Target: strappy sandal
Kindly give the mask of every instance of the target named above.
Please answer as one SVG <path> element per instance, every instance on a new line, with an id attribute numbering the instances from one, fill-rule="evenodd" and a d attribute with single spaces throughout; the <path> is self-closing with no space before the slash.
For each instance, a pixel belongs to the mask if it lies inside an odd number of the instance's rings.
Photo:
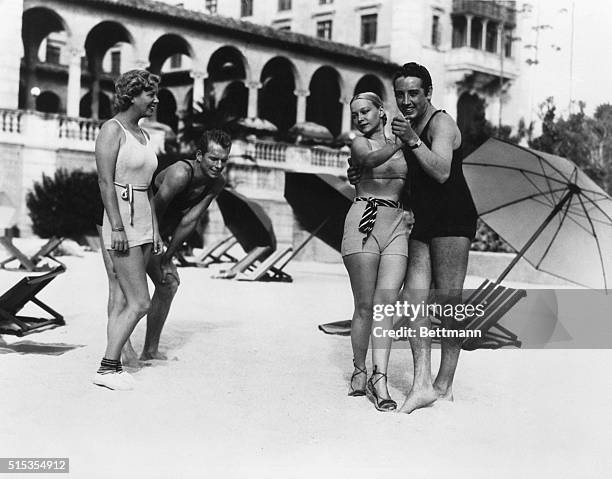
<path id="1" fill-rule="evenodd" d="M 363 374 L 367 376 L 367 369 L 363 368 L 363 369 L 355 365 L 353 360 L 354 369 L 356 370 L 352 375 L 350 381 L 350 389 L 347 396 L 355 397 L 366 396 L 366 388 L 361 389 L 357 389 L 353 388 L 353 381 L 358 375 Z"/>
<path id="2" fill-rule="evenodd" d="M 374 386 L 383 378 L 387 379 L 386 373 L 382 373 L 377 371 L 377 366 L 374 366 L 374 370 L 372 375 L 368 381 L 366 389 L 368 394 L 369 399 L 374 403 L 375 407 L 378 411 L 385 412 L 389 412 L 394 410 L 397 408 L 397 404 L 394 400 L 390 399 L 383 399 L 379 397 L 377 392 Z M 372 381 L 377 374 L 379 376 L 376 380 Z"/>

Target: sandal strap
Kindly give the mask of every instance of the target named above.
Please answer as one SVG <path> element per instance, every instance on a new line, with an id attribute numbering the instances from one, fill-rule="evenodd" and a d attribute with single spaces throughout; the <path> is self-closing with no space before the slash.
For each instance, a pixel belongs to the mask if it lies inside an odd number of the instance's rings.
<path id="1" fill-rule="evenodd" d="M 392 399 L 384 399 L 378 403 L 378 408 L 381 409 L 389 409 L 393 408 L 393 409 L 397 408 L 397 402 Z M 385 407 L 388 406 L 390 407 Z"/>
<path id="2" fill-rule="evenodd" d="M 351 381 L 356 375 L 361 374 L 365 374 L 367 377 L 367 368 L 361 368 L 356 365 L 354 361 L 353 360 L 354 369 L 358 370 L 352 374 Z"/>
<path id="3" fill-rule="evenodd" d="M 387 381 L 388 379 L 387 375 L 388 374 L 377 371 L 377 366 L 374 366 L 374 369 L 372 375 L 369 380 L 372 384 L 373 386 L 377 384 L 384 377 Z M 379 375 L 381 377 L 378 377 L 374 382 L 373 380 L 375 375 Z"/>

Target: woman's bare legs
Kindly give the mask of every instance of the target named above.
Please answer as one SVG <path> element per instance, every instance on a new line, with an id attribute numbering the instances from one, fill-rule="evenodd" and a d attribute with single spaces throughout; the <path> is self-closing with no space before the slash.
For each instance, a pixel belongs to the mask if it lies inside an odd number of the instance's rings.
<path id="1" fill-rule="evenodd" d="M 351 340 L 353 352 L 353 359 L 355 368 L 349 391 L 364 390 L 368 376 L 359 373 L 359 369 L 365 370 L 365 364 L 372 326 L 373 303 L 378 273 L 380 258 L 379 254 L 367 253 L 355 253 L 343 257 L 344 264 L 348 272 L 354 299 L 354 312 L 351 327 Z"/>
<path id="2" fill-rule="evenodd" d="M 377 276 L 376 287 L 373 298 L 373 305 L 394 305 L 398 298 L 398 294 L 405 277 L 408 258 L 400 255 L 381 255 Z M 372 363 L 378 373 L 386 374 L 388 366 L 392 340 L 387 334 L 393 327 L 393 315 L 385 315 L 381 321 L 374 321 L 372 332 Z M 387 381 L 385 377 L 374 377 L 376 391 L 381 399 L 390 399 L 387 386 Z"/>
<path id="3" fill-rule="evenodd" d="M 105 246 L 102 234 L 101 228 L 98 224 L 97 227 L 101 248 L 101 252 L 105 268 L 107 275 L 109 292 L 107 308 L 108 321 L 107 326 L 107 336 L 110 329 L 114 328 L 114 324 L 121 313 L 126 308 L 127 304 L 116 275 L 111 257 Z M 129 338 L 122 350 L 121 358 L 122 364 L 131 367 L 136 367 L 140 366 L 137 355 Z"/>
<path id="4" fill-rule="evenodd" d="M 113 322 L 109 321 L 107 336 L 107 347 L 105 353 L 105 358 L 118 361 L 121 351 L 139 320 L 146 315 L 150 305 L 150 299 L 145 268 L 151 249 L 151 244 L 146 245 L 130 248 L 126 254 L 111 252 L 111 258 L 120 287 L 126 302 L 126 306 L 119 313 Z"/>

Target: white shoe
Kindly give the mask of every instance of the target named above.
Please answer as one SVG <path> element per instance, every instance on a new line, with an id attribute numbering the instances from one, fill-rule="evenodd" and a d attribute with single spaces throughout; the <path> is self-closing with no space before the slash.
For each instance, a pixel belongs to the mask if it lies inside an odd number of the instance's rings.
<path id="1" fill-rule="evenodd" d="M 131 377 L 128 373 L 109 372 L 104 374 L 98 373 L 94 376 L 93 383 L 96 385 L 108 388 L 112 390 L 132 390 L 134 385 L 135 384 L 125 377 L 123 376 L 126 374 Z"/>
<path id="2" fill-rule="evenodd" d="M 123 370 L 116 373 L 117 374 L 128 384 L 134 386 L 138 383 L 137 382 L 133 375 Z"/>

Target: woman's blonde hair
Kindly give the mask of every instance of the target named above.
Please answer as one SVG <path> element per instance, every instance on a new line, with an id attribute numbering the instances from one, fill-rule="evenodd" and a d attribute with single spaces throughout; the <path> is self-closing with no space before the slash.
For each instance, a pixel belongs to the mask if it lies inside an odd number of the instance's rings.
<path id="1" fill-rule="evenodd" d="M 128 109 L 132 103 L 132 99 L 139 95 L 144 91 L 149 91 L 157 89 L 160 81 L 160 77 L 145 70 L 136 69 L 125 72 L 115 81 L 115 107 L 117 111 L 124 111 Z"/>
<path id="2" fill-rule="evenodd" d="M 364 92 L 356 94 L 351 100 L 350 104 L 359 99 L 366 100 L 370 101 L 376 108 L 383 108 L 383 113 L 382 120 L 384 126 L 387 122 L 387 116 L 385 111 L 384 113 L 384 105 L 382 100 L 379 95 L 373 92 Z"/>

